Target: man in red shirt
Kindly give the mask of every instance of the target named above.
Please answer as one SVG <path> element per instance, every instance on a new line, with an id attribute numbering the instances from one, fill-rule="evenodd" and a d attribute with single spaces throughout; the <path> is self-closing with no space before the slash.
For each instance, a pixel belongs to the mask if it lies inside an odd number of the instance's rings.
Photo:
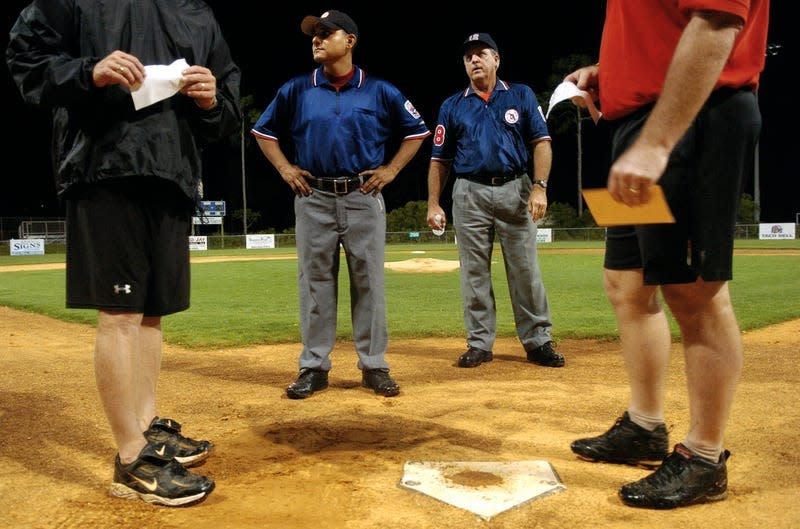
<path id="1" fill-rule="evenodd" d="M 615 200 L 634 207 L 649 201 L 654 184 L 661 186 L 676 220 L 675 224 L 641 225 L 608 229 L 604 267 L 604 287 L 616 314 L 631 391 L 628 408 L 610 429 L 600 436 L 573 441 L 571 449 L 588 460 L 639 465 L 660 464 L 651 475 L 620 488 L 620 500 L 631 506 L 664 509 L 723 499 L 727 492 L 727 459 L 731 453 L 723 448 L 724 433 L 742 366 L 742 343 L 727 284 L 732 278 L 733 233 L 742 186 L 752 167 L 761 124 L 756 94 L 765 56 L 770 0 L 655 0 L 648 2 L 608 0 L 598 65 L 581 68 L 564 79 L 598 95 L 602 111 L 613 127 L 612 165 L 607 188 Z M 668 434 L 664 419 L 664 397 L 672 335 L 658 296 L 660 292 L 679 325 L 685 357 L 690 413 L 686 437 L 668 454 Z"/>

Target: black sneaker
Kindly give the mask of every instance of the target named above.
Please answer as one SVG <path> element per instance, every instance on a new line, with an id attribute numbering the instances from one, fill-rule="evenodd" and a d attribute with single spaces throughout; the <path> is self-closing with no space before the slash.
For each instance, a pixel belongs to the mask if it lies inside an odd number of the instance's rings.
<path id="1" fill-rule="evenodd" d="M 362 386 L 373 389 L 375 393 L 386 397 L 390 397 L 398 395 L 400 391 L 398 384 L 392 379 L 387 369 L 370 369 L 362 371 Z"/>
<path id="2" fill-rule="evenodd" d="M 198 464 L 207 458 L 214 449 L 214 445 L 210 441 L 202 440 L 195 440 L 181 435 L 181 424 L 171 419 L 155 417 L 151 422 L 149 427 L 144 433 L 145 438 L 149 441 L 156 443 L 163 443 L 168 445 L 174 450 L 175 454 L 174 458 L 180 463 L 185 466 L 190 467 Z"/>
<path id="3" fill-rule="evenodd" d="M 125 466 L 116 455 L 114 477 L 110 489 L 110 494 L 115 497 L 127 499 L 141 499 L 145 502 L 168 506 L 185 506 L 202 501 L 214 489 L 215 483 L 211 478 L 191 473 L 172 457 L 174 453 L 167 444 L 148 442 L 135 461 Z"/>
<path id="4" fill-rule="evenodd" d="M 656 468 L 667 455 L 669 447 L 667 430 L 665 425 L 659 425 L 654 431 L 649 431 L 631 421 L 626 411 L 607 432 L 597 437 L 576 440 L 571 443 L 571 448 L 574 453 L 587 460 L 626 464 L 648 468 Z"/>
<path id="5" fill-rule="evenodd" d="M 727 473 L 726 462 L 730 455 L 729 450 L 724 450 L 717 463 L 695 456 L 683 445 L 679 443 L 656 471 L 641 480 L 625 485 L 619 490 L 619 496 L 626 505 L 637 507 L 657 509 L 670 509 L 700 503 L 722 500 L 727 496 Z"/>
<path id="6" fill-rule="evenodd" d="M 557 352 L 553 347 L 552 340 L 540 346 L 527 351 L 526 350 L 527 360 L 530 362 L 546 367 L 563 367 L 565 364 L 565 360 L 564 356 Z"/>
<path id="7" fill-rule="evenodd" d="M 487 351 L 470 346 L 467 351 L 460 356 L 457 363 L 458 367 L 469 368 L 476 367 L 485 362 L 489 362 L 493 360 L 493 354 L 491 351 Z"/>

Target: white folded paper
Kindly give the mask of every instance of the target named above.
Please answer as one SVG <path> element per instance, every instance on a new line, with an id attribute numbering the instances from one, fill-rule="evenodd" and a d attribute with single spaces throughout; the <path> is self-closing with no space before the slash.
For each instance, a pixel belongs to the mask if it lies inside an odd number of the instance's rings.
<path id="1" fill-rule="evenodd" d="M 556 87 L 551 96 L 546 117 L 547 118 L 554 107 L 559 103 L 566 100 L 570 100 L 576 105 L 582 108 L 587 108 L 595 125 L 602 116 L 602 113 L 597 109 L 591 95 L 587 92 L 578 88 L 574 83 L 568 81 L 564 81 Z"/>
<path id="2" fill-rule="evenodd" d="M 170 97 L 179 91 L 181 87 L 182 72 L 189 66 L 186 60 L 181 58 L 168 65 L 151 65 L 145 66 L 145 78 L 143 82 L 137 90 L 131 92 L 132 99 L 136 110 L 143 108 Z"/>

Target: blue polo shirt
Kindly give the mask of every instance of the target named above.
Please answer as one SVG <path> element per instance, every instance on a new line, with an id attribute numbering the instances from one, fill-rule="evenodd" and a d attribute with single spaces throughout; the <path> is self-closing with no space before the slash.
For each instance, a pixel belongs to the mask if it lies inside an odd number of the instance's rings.
<path id="1" fill-rule="evenodd" d="M 388 141 L 427 137 L 430 132 L 420 114 L 395 86 L 381 78 L 369 77 L 357 66 L 351 79 L 337 91 L 324 75 L 321 66 L 308 75 L 301 75 L 291 79 L 283 85 L 252 128 L 251 133 L 257 137 L 279 141 L 292 139 L 293 157 L 287 150 L 287 157 L 300 167 L 307 170 L 317 178 L 332 178 L 347 175 L 355 175 L 365 170 L 373 169 L 387 162 L 386 145 Z"/>
<path id="2" fill-rule="evenodd" d="M 432 160 L 452 161 L 451 171 L 457 174 L 518 174 L 531 172 L 531 147 L 533 143 L 551 140 L 545 119 L 533 90 L 524 84 L 510 84 L 499 80 L 487 103 L 470 87 L 447 98 L 441 106 L 433 139 Z"/>

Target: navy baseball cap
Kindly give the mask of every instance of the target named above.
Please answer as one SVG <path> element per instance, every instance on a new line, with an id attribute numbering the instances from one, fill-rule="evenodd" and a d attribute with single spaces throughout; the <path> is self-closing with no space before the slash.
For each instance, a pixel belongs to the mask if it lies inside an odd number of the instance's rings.
<path id="1" fill-rule="evenodd" d="M 309 15 L 304 18 L 301 23 L 301 29 L 306 35 L 313 36 L 316 24 L 320 23 L 330 29 L 334 30 L 343 29 L 347 34 L 352 34 L 358 37 L 358 29 L 356 24 L 351 17 L 341 11 L 333 10 L 328 10 L 318 17 Z"/>
<path id="2" fill-rule="evenodd" d="M 462 45 L 461 50 L 463 54 L 467 49 L 469 47 L 479 43 L 487 46 L 495 51 L 499 53 L 498 47 L 492 37 L 487 33 L 474 33 L 469 35 Z"/>

